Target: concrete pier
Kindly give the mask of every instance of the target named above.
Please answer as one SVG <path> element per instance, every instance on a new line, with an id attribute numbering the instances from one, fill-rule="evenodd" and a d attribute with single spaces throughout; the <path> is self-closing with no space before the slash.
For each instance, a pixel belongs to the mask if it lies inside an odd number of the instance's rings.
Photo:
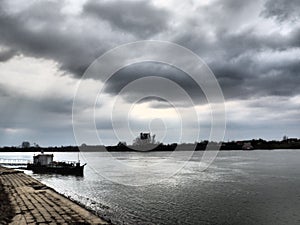
<path id="1" fill-rule="evenodd" d="M 13 215 L 9 222 L 7 221 L 0 221 L 0 224 L 20 225 L 25 224 L 52 224 L 50 225 L 59 224 L 102 224 L 108 224 L 108 223 L 77 204 L 76 203 L 61 195 L 45 185 L 20 171 L 15 170 L 2 167 L 0 167 L 0 184 L 5 193 L 8 195 L 9 203 L 13 211 Z"/>

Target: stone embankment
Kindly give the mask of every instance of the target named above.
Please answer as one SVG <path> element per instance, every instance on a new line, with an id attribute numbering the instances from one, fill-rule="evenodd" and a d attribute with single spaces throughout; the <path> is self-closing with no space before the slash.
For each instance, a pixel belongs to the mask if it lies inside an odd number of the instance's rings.
<path id="1" fill-rule="evenodd" d="M 5 224 L 15 225 L 30 224 L 49 224 L 53 225 L 60 224 L 72 224 L 76 225 L 85 224 L 108 224 L 108 223 L 81 206 L 65 197 L 57 193 L 57 192 L 36 180 L 20 171 L 6 168 L 0 167 L 0 208 L 1 212 L 0 221 L 0 225 Z"/>

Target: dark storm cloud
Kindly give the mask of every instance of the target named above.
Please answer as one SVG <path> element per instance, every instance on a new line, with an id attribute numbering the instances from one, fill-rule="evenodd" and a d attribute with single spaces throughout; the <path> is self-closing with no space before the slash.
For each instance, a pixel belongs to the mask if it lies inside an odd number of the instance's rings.
<path id="1" fill-rule="evenodd" d="M 0 53 L 0 59 L 7 60 L 15 54 L 20 53 L 39 58 L 51 59 L 57 62 L 62 70 L 70 72 L 76 76 L 80 77 L 93 60 L 111 48 L 119 44 L 137 40 L 137 37 L 147 38 L 162 31 L 167 28 L 168 12 L 164 10 L 155 8 L 154 6 L 146 1 L 137 3 L 122 1 L 124 2 L 88 2 L 83 10 L 84 15 L 72 16 L 65 14 L 62 9 L 64 5 L 64 1 L 48 1 L 36 2 L 29 4 L 25 9 L 15 12 L 10 10 L 6 1 L 0 2 L 0 43 L 18 51 L 3 52 L 3 57 Z M 112 28 L 118 27 L 118 30 L 112 31 L 110 27 L 105 25 L 104 21 L 108 22 Z M 97 14 L 98 20 L 93 17 L 86 17 L 87 14 Z"/>
<path id="2" fill-rule="evenodd" d="M 206 102 L 204 93 L 194 80 L 190 76 L 179 69 L 175 67 L 168 65 L 160 63 L 152 62 L 146 62 L 144 63 L 139 63 L 128 66 L 120 70 L 113 75 L 107 82 L 105 86 L 105 92 L 111 93 L 115 95 L 119 93 L 124 88 L 131 83 L 139 79 L 153 76 L 154 77 L 163 77 L 174 83 L 178 85 L 178 88 L 181 88 L 186 91 L 189 96 L 198 104 Z M 154 90 L 155 96 L 148 97 L 143 99 L 140 103 L 148 101 L 151 102 L 151 101 L 160 102 L 164 101 L 161 97 L 165 95 L 171 100 L 178 103 L 184 99 L 184 95 L 182 97 L 179 91 L 177 96 L 176 94 L 176 90 L 171 90 L 170 87 L 160 87 L 159 83 L 155 86 L 151 86 L 150 89 Z M 123 96 L 127 101 L 131 102 L 135 100 L 139 96 L 144 96 L 148 89 L 150 96 L 152 92 L 149 89 L 149 83 L 145 82 L 143 86 L 139 86 L 122 92 Z M 162 107 L 161 104 L 152 104 L 152 106 Z"/>
<path id="3" fill-rule="evenodd" d="M 99 18 L 108 22 L 113 28 L 117 28 L 127 33 L 132 33 L 136 36 L 143 38 L 148 38 L 154 35 L 163 31 L 168 28 L 168 22 L 170 18 L 168 11 L 155 7 L 152 3 L 146 0 L 134 2 L 132 1 L 114 1 L 89 1 L 84 7 L 84 13 L 87 14 L 94 15 Z"/>
<path id="4" fill-rule="evenodd" d="M 284 96 L 295 95 L 299 93 L 300 76 L 299 75 L 299 58 L 295 55 L 294 59 L 288 59 L 279 61 L 276 59 L 270 62 L 266 62 L 266 58 L 271 58 L 275 55 L 294 50 L 298 48 L 300 42 L 299 27 L 291 27 L 292 29 L 288 35 L 275 31 L 271 33 L 258 32 L 256 28 L 260 27 L 260 24 L 254 24 L 241 30 L 237 21 L 245 20 L 245 11 L 251 11 L 251 7 L 256 6 L 255 2 L 246 3 L 234 0 L 230 1 L 219 1 L 213 6 L 209 5 L 210 9 L 204 8 L 199 9 L 199 13 L 206 15 L 205 20 L 201 22 L 193 13 L 190 19 L 183 23 L 179 30 L 174 32 L 173 41 L 191 49 L 197 53 L 206 60 L 219 81 L 224 93 L 226 99 L 243 99 L 255 96 L 282 95 Z M 164 74 L 154 65 L 131 69 L 123 69 L 116 74 L 115 78 L 111 79 L 106 88 L 107 92 L 117 93 L 116 90 L 120 89 L 139 77 L 157 74 L 175 81 L 185 88 L 192 97 L 197 96 L 199 88 L 189 81 L 188 76 L 170 69 L 165 69 Z M 215 37 L 213 38 L 208 35 L 210 26 L 203 28 L 206 23 L 213 23 L 211 27 Z M 265 56 L 259 56 L 265 52 Z M 212 13 L 206 13 L 205 10 Z M 127 96 L 127 100 L 131 99 Z M 292 55 L 296 53 L 289 53 Z"/>
<path id="5" fill-rule="evenodd" d="M 8 49 L 17 49 L 0 52 L 0 61 L 4 61 L 19 53 L 39 58 L 51 59 L 57 62 L 62 70 L 70 72 L 77 77 L 81 77 L 88 65 L 98 56 L 102 53 L 119 44 L 137 40 L 141 38 L 149 38 L 159 34 L 161 39 L 175 42 L 189 48 L 206 60 L 218 79 L 223 90 L 226 98 L 244 99 L 254 95 L 295 95 L 299 90 L 300 79 L 299 72 L 299 60 L 288 59 L 283 62 L 274 61 L 267 63 L 257 57 L 263 52 L 268 52 L 271 58 L 273 53 L 288 51 L 300 47 L 300 26 L 292 25 L 290 33 L 284 35 L 277 31 L 265 33 L 256 31 L 260 24 L 251 24 L 244 29 L 243 22 L 248 23 L 247 18 L 252 16 L 260 1 L 243 2 L 238 0 L 223 1 L 219 0 L 209 5 L 197 8 L 181 19 L 176 18 L 176 14 L 157 7 L 148 1 L 96 1 L 89 1 L 83 6 L 82 13 L 75 16 L 64 13 L 62 9 L 65 3 L 57 1 L 40 1 L 28 4 L 25 8 L 19 11 L 8 10 L 7 1 L 0 1 L 0 44 L 6 45 Z M 192 82 L 188 76 L 178 70 L 145 63 L 143 66 L 122 69 L 108 83 L 106 91 L 115 95 L 123 87 L 135 79 L 146 76 L 162 76 L 174 81 L 184 88 L 192 97 L 199 96 L 199 88 Z M 289 16 L 298 17 L 298 1 L 272 1 L 265 1 L 258 14 L 261 18 L 274 16 L 288 20 Z M 172 27 L 169 21 L 177 21 L 179 25 Z M 130 92 L 125 98 L 130 101 Z"/>
<path id="6" fill-rule="evenodd" d="M 90 35 L 83 35 L 78 27 L 70 28 L 64 23 L 67 21 L 68 17 L 61 12 L 62 3 L 58 2 L 53 2 L 43 1 L 30 4 L 26 9 L 19 12 L 11 12 L 3 7 L 6 5 L 1 1 L 0 8 L 0 42 L 10 48 L 17 49 L 16 53 L 18 52 L 27 55 L 40 58 L 52 59 L 59 63 L 62 69 L 71 72 L 77 76 L 81 76 L 87 67 L 95 57 L 92 53 L 96 54 L 95 47 L 96 45 L 101 50 L 101 46 L 97 38 Z"/>
<path id="7" fill-rule="evenodd" d="M 257 96 L 264 96 L 275 95 L 290 96 L 297 95 L 300 91 L 300 79 L 299 75 L 300 69 L 300 58 L 291 60 L 287 59 L 273 59 L 272 56 L 273 52 L 271 52 L 260 58 L 256 55 L 251 53 L 235 60 L 222 61 L 221 63 L 215 62 L 211 63 L 210 66 L 217 77 L 220 84 L 227 99 L 232 98 L 242 99 Z M 272 60 L 270 62 L 266 62 L 269 56 Z"/>
<path id="8" fill-rule="evenodd" d="M 0 63 L 3 62 L 7 61 L 13 57 L 16 53 L 16 51 L 14 50 L 8 49 L 10 50 L 6 50 L 0 51 Z"/>
<path id="9" fill-rule="evenodd" d="M 263 12 L 262 11 L 262 15 L 268 18 L 275 18 L 279 21 L 282 22 L 288 20 L 289 22 L 293 22 L 300 19 L 300 2 L 297 0 L 267 0 L 265 4 L 265 8 Z"/>
<path id="10" fill-rule="evenodd" d="M 258 5 L 254 2 L 244 2 L 233 0 L 229 1 L 218 1 L 215 5 L 210 5 L 206 8 L 200 7 L 197 12 L 205 16 L 198 20 L 186 21 L 185 27 L 194 27 L 188 31 L 175 35 L 175 41 L 187 47 L 196 51 L 200 56 L 206 60 L 220 83 L 226 99 L 232 98 L 241 99 L 257 96 L 280 95 L 286 96 L 299 94 L 300 75 L 299 77 L 300 70 L 299 66 L 300 62 L 299 56 L 293 50 L 298 49 L 300 45 L 300 27 L 295 25 L 290 27 L 291 31 L 287 34 L 283 34 L 278 31 L 269 32 L 257 31 L 263 24 L 255 24 L 244 26 L 243 21 L 248 24 L 246 11 L 251 11 L 251 5 Z M 290 51 L 289 55 L 295 57 L 292 59 L 288 57 L 280 61 L 276 58 L 272 61 L 268 63 L 268 58 L 273 59 L 274 55 L 279 54 L 283 54 Z M 206 24 L 213 24 L 211 28 Z M 266 53 L 262 57 L 261 53 Z M 214 35 L 207 35 L 210 33 Z"/>

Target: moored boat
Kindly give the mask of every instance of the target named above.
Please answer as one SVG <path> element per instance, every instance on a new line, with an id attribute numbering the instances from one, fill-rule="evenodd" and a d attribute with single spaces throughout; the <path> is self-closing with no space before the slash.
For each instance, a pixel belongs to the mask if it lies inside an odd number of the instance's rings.
<path id="1" fill-rule="evenodd" d="M 35 173 L 53 173 L 66 175 L 70 175 L 83 176 L 84 172 L 84 167 L 86 164 L 80 165 L 80 161 L 76 162 L 61 162 L 55 161 L 53 160 L 54 156 L 53 154 L 46 154 L 42 153 L 35 156 L 33 156 L 33 163 L 28 163 L 27 166 L 27 170 L 31 170 Z"/>

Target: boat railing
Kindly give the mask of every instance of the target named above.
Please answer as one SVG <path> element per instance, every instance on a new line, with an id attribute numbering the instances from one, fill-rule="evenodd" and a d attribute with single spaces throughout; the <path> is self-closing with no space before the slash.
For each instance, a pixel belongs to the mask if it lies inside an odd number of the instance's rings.
<path id="1" fill-rule="evenodd" d="M 32 161 L 25 159 L 18 159 L 4 158 L 0 158 L 0 165 L 9 165 L 13 166 L 15 165 L 19 166 L 17 165 L 26 165 Z"/>
<path id="2" fill-rule="evenodd" d="M 66 167 L 74 167 L 79 163 L 75 161 L 53 161 L 48 165 L 55 167 L 65 166 Z"/>

